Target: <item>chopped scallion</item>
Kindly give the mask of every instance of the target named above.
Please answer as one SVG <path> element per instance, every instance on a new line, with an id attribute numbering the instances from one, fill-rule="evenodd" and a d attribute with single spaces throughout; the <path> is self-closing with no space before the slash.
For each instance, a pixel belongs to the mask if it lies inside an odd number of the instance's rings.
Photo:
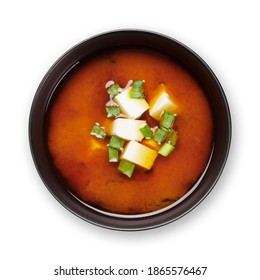
<path id="1" fill-rule="evenodd" d="M 124 145 L 125 141 L 122 139 L 116 136 L 112 136 L 109 143 L 109 147 L 113 148 L 117 150 L 121 150 Z"/>
<path id="2" fill-rule="evenodd" d="M 172 128 L 174 122 L 175 116 L 176 115 L 170 112 L 164 111 L 164 112 L 161 119 L 160 125 L 168 129 L 171 128 Z"/>
<path id="3" fill-rule="evenodd" d="M 135 80 L 134 82 L 133 80 L 132 88 L 130 92 L 130 97 L 136 99 L 142 99 L 144 98 L 143 91 L 143 83 L 145 83 L 141 80 Z"/>
<path id="4" fill-rule="evenodd" d="M 167 135 L 167 131 L 161 128 L 158 128 L 155 133 L 153 139 L 159 144 L 161 144 L 163 142 Z"/>
<path id="5" fill-rule="evenodd" d="M 132 175 L 135 167 L 135 164 L 132 163 L 126 160 L 122 159 L 119 164 L 118 169 L 118 171 L 124 174 L 130 178 L 131 178 Z"/>
<path id="6" fill-rule="evenodd" d="M 108 150 L 109 162 L 118 162 L 119 158 L 119 151 L 111 147 L 108 147 Z"/>
<path id="7" fill-rule="evenodd" d="M 114 118 L 118 116 L 119 114 L 120 116 L 120 107 L 118 105 L 114 105 L 112 106 L 106 106 L 107 118 Z"/>
<path id="8" fill-rule="evenodd" d="M 168 156 L 174 149 L 176 147 L 168 143 L 164 143 L 158 152 L 160 154 L 165 157 Z"/>
<path id="9" fill-rule="evenodd" d="M 149 126 L 147 125 L 143 126 L 145 127 L 140 128 L 140 130 L 143 135 L 146 139 L 149 139 L 153 137 L 153 132 Z"/>
<path id="10" fill-rule="evenodd" d="M 106 132 L 104 128 L 102 127 L 100 127 L 100 125 L 96 123 L 96 125 L 95 123 L 90 134 L 100 139 L 105 139 L 106 135 Z"/>
<path id="11" fill-rule="evenodd" d="M 168 130 L 167 135 L 165 141 L 166 142 L 174 146 L 176 145 L 177 139 L 178 138 L 177 131 L 171 128 L 171 129 Z"/>
<path id="12" fill-rule="evenodd" d="M 114 84 L 107 89 L 107 93 L 110 94 L 111 98 L 113 98 L 120 93 L 119 88 L 120 90 L 120 86 L 118 84 Z"/>

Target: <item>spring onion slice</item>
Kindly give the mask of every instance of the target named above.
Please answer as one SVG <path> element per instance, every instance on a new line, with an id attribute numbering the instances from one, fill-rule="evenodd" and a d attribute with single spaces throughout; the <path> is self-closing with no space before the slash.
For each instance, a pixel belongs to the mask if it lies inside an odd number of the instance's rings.
<path id="1" fill-rule="evenodd" d="M 118 105 L 115 105 L 111 106 L 106 106 L 107 119 L 108 118 L 114 118 L 120 115 L 120 107 Z"/>
<path id="2" fill-rule="evenodd" d="M 135 168 L 135 164 L 132 163 L 126 160 L 122 159 L 119 164 L 118 169 L 118 171 L 124 174 L 128 177 L 131 178 L 132 175 Z"/>
<path id="3" fill-rule="evenodd" d="M 143 135 L 146 139 L 151 139 L 153 136 L 153 132 L 149 126 L 147 125 L 145 125 L 145 126 L 139 129 Z"/>
<path id="4" fill-rule="evenodd" d="M 174 150 L 175 146 L 174 146 L 169 143 L 164 143 L 158 152 L 160 154 L 165 157 L 166 157 Z"/>
<path id="5" fill-rule="evenodd" d="M 118 150 L 108 146 L 108 150 L 109 162 L 118 162 L 119 160 L 119 152 Z"/>
<path id="6" fill-rule="evenodd" d="M 120 86 L 118 84 L 114 84 L 107 89 L 107 93 L 112 97 L 110 98 L 113 98 L 120 93 L 119 88 L 120 90 Z"/>
<path id="7" fill-rule="evenodd" d="M 133 80 L 132 88 L 130 92 L 130 97 L 136 99 L 142 99 L 144 98 L 143 91 L 143 86 L 144 82 L 141 80 L 135 80 L 134 82 Z"/>
<path id="8" fill-rule="evenodd" d="M 117 150 L 121 150 L 123 148 L 125 141 L 122 139 L 118 137 L 113 135 L 111 138 L 109 143 L 109 147 L 113 148 Z"/>
<path id="9" fill-rule="evenodd" d="M 97 123 L 95 123 L 90 134 L 100 139 L 105 139 L 106 135 L 106 132 L 104 128 L 103 127 L 99 127 L 101 126 Z"/>
<path id="10" fill-rule="evenodd" d="M 170 112 L 164 111 L 164 112 L 161 119 L 160 125 L 168 129 L 171 128 L 172 128 L 175 118 L 175 114 L 174 114 Z"/>
<path id="11" fill-rule="evenodd" d="M 158 128 L 155 133 L 153 139 L 159 144 L 161 144 L 165 139 L 167 135 L 167 131 L 162 128 Z"/>
<path id="12" fill-rule="evenodd" d="M 177 131 L 172 128 L 168 130 L 167 135 L 165 141 L 166 142 L 174 146 L 176 145 L 177 140 L 178 136 Z"/>

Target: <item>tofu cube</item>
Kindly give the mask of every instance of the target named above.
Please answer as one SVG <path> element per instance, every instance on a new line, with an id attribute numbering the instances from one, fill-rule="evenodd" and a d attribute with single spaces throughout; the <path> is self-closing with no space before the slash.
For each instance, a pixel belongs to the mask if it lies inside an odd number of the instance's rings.
<path id="1" fill-rule="evenodd" d="M 126 144 L 126 145 L 122 154 L 121 155 L 121 159 L 124 159 L 129 161 L 148 170 L 150 170 L 151 169 L 158 154 L 158 152 L 150 148 L 135 141 L 131 141 Z"/>
<path id="2" fill-rule="evenodd" d="M 160 145 L 155 141 L 153 140 L 155 139 L 145 139 L 142 141 L 142 145 L 143 144 L 148 147 L 154 150 L 159 151 L 161 147 L 161 145 Z"/>
<path id="3" fill-rule="evenodd" d="M 162 84 L 161 83 L 159 93 L 155 99 L 153 101 L 152 99 L 151 105 L 149 111 L 150 116 L 159 121 L 160 121 L 161 115 L 164 111 L 175 112 L 175 111 L 177 108 L 176 104 L 174 102 L 166 91 L 165 86 Z"/>
<path id="4" fill-rule="evenodd" d="M 147 124 L 145 120 L 137 120 L 121 118 L 117 118 L 119 119 L 115 119 L 107 129 L 108 134 L 110 135 L 114 135 L 125 140 L 132 140 L 141 141 L 144 137 L 142 133 L 140 132 L 140 128 L 144 127 Z"/>
<path id="5" fill-rule="evenodd" d="M 120 106 L 121 113 L 125 115 L 127 118 L 134 119 L 138 119 L 145 111 L 149 109 L 149 105 L 146 101 L 145 99 L 139 99 L 131 98 L 130 96 L 130 92 L 132 88 L 133 87 L 130 87 L 123 91 L 119 94 L 114 97 L 114 101 Z"/>

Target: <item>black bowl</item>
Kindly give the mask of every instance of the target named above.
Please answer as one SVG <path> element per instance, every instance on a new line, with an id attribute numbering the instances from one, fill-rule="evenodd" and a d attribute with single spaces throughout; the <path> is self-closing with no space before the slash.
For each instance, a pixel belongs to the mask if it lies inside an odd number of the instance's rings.
<path id="1" fill-rule="evenodd" d="M 107 228 L 121 230 L 139 230 L 148 229 L 164 225 L 181 217 L 190 211 L 195 207 L 205 198 L 215 185 L 223 169 L 227 159 L 231 140 L 231 119 L 228 104 L 223 90 L 218 80 L 210 68 L 199 56 L 186 46 L 179 42 L 173 39 L 160 34 L 137 30 L 123 30 L 106 33 L 96 36 L 86 40 L 77 45 L 64 54 L 50 69 L 43 79 L 37 91 L 31 107 L 29 126 L 29 133 L 30 145 L 33 158 L 38 171 L 43 181 L 49 190 L 60 203 L 74 214 L 91 223 Z M 127 47 L 146 48 L 160 52 L 169 57 L 178 60 L 191 71 L 205 89 L 205 93 L 212 110 L 214 125 L 214 145 L 209 163 L 198 183 L 194 186 L 190 192 L 172 206 L 161 211 L 146 215 L 115 215 L 98 210 L 83 203 L 70 193 L 63 184 L 52 165 L 47 151 L 45 137 L 44 128 L 46 113 L 49 103 L 54 94 L 57 87 L 67 74 L 82 60 L 100 53 L 116 48 L 125 48 Z"/>

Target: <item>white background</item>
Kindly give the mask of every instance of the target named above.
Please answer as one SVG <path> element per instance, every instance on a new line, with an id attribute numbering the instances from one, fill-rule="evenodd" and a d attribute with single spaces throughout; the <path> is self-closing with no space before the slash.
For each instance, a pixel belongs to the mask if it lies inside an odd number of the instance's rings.
<path id="1" fill-rule="evenodd" d="M 53 270 L 59 266 L 69 268 L 73 266 L 106 268 L 110 265 L 116 268 L 120 267 L 146 269 L 150 266 L 207 266 L 208 270 L 205 276 L 162 277 L 143 276 L 121 277 L 109 277 L 112 279 L 259 279 L 259 263 L 260 241 L 259 219 L 260 207 L 259 199 L 260 193 L 259 175 L 260 139 L 259 115 L 260 109 L 260 55 L 259 8 L 256 1 L 200 1 L 175 0 L 147 1 L 136 0 L 126 1 L 109 0 L 79 1 L 54 0 L 36 1 L 11 1 L 1 1 L 0 8 L 0 85 L 0 109 L 1 134 L 0 143 L 1 185 L 0 274 L 1 279 L 84 279 L 84 277 L 59 277 L 53 275 Z M 232 114 L 233 128 L 232 146 L 226 167 L 217 185 L 208 197 L 193 211 L 178 221 L 157 229 L 140 232 L 118 232 L 105 229 L 86 223 L 63 208 L 51 195 L 43 184 L 36 171 L 31 157 L 28 140 L 28 122 L 30 107 L 35 92 L 43 76 L 56 59 L 75 44 L 89 37 L 102 32 L 123 28 L 136 28 L 160 32 L 175 38 L 192 48 L 196 52 L 208 63 L 219 79 L 226 93 Z M 106 278 L 94 276 L 85 278 L 93 279 Z"/>

